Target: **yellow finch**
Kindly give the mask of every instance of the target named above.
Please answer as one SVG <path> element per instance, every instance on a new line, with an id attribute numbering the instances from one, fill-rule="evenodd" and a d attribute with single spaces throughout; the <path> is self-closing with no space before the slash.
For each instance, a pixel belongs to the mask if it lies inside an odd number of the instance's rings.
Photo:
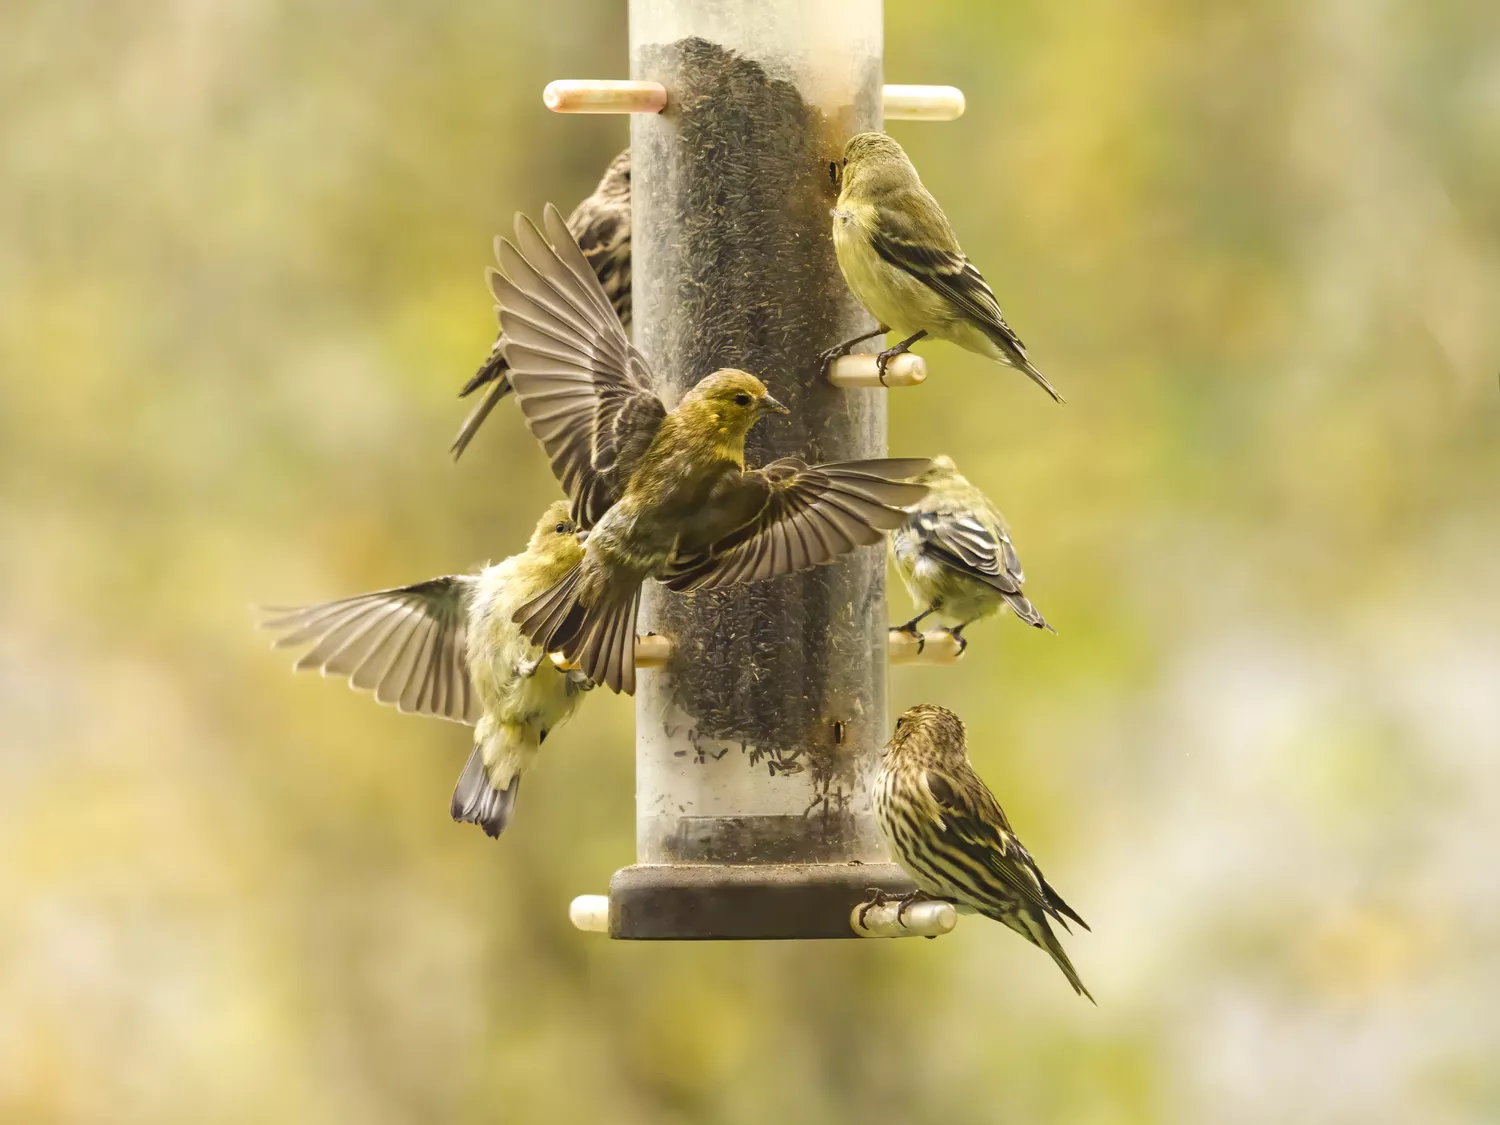
<path id="1" fill-rule="evenodd" d="M 613 159 L 593 193 L 582 201 L 566 221 L 627 329 L 631 318 L 631 207 L 630 198 L 631 156 L 628 148 Z M 511 390 L 502 346 L 505 339 L 499 335 L 483 365 L 458 393 L 464 398 L 485 387 L 490 388 L 463 422 L 450 451 L 455 458 L 460 457 L 492 410 Z"/>
<path id="2" fill-rule="evenodd" d="M 922 498 L 926 488 L 894 481 L 926 469 L 926 459 L 880 459 L 810 466 L 795 458 L 782 458 L 758 470 L 745 467 L 744 446 L 748 430 L 766 414 L 788 412 L 752 374 L 726 368 L 704 377 L 670 412 L 653 390 L 651 369 L 627 340 L 619 318 L 555 207 L 545 212 L 546 237 L 523 216 L 517 216 L 515 245 L 502 241 L 498 251 L 503 274 L 490 277 L 501 311 L 510 376 L 528 425 L 547 453 L 587 537 L 584 558 L 557 586 L 523 607 L 516 617 L 526 635 L 549 651 L 561 651 L 596 681 L 618 692 L 633 693 L 635 621 L 642 580 L 654 577 L 676 591 L 694 590 L 774 577 L 833 561 L 860 546 L 874 544 L 905 519 L 901 508 Z"/>
<path id="3" fill-rule="evenodd" d="M 965 913 L 976 912 L 1001 922 L 1050 954 L 1076 992 L 1092 999 L 1048 923 L 1051 918 L 1068 930 L 1067 920 L 1089 927 L 1051 887 L 1010 826 L 1001 807 L 969 762 L 964 725 L 954 713 L 936 705 L 921 704 L 908 709 L 898 720 L 873 787 L 877 821 L 895 859 L 919 888 L 903 904 L 926 898 L 949 901 Z"/>
<path id="4" fill-rule="evenodd" d="M 479 824 L 492 838 L 504 830 L 510 820 L 522 774 L 528 770 L 548 733 L 572 715 L 589 685 L 581 673 L 560 672 L 511 620 L 517 608 L 573 568 L 584 552 L 565 502 L 557 501 L 546 510 L 533 531 L 526 550 L 474 575 L 448 576 L 305 608 L 279 610 L 263 627 L 284 633 L 274 647 L 313 646 L 293 667 L 347 677 L 353 688 L 373 691 L 377 702 L 395 703 L 400 711 L 428 714 L 476 726 L 474 747 L 452 797 L 452 819 Z"/>
<path id="5" fill-rule="evenodd" d="M 911 508 L 904 524 L 891 534 L 891 552 L 903 582 L 920 612 L 899 629 L 920 636 L 918 624 L 931 614 L 948 623 L 962 650 L 968 644 L 962 630 L 972 622 L 991 616 L 1006 604 L 1027 624 L 1054 631 L 1020 590 L 1025 578 L 1001 512 L 957 470 L 952 458 L 939 455 L 916 481 L 929 487 L 928 495 Z"/>
<path id="6" fill-rule="evenodd" d="M 929 334 L 1022 371 L 1061 403 L 1061 396 L 1029 360 L 1022 342 L 1006 323 L 991 288 L 963 252 L 941 207 L 924 186 L 902 147 L 885 134 L 859 133 L 847 143 L 840 175 L 841 189 L 833 214 L 833 233 L 837 258 L 845 280 L 857 298 L 880 323 L 878 333 L 895 332 L 903 339 L 878 355 L 882 379 L 888 360 Z M 876 333 L 868 333 L 823 352 L 825 364 Z"/>

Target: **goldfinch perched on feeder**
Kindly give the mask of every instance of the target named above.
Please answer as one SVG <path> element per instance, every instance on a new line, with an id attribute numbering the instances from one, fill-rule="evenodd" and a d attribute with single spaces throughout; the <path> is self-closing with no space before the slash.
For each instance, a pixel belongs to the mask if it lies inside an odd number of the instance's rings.
<path id="1" fill-rule="evenodd" d="M 591 678 L 615 691 L 633 693 L 635 622 L 642 581 L 653 577 L 675 590 L 688 591 L 776 577 L 830 562 L 860 546 L 876 544 L 906 518 L 902 508 L 923 498 L 926 487 L 896 481 L 927 469 L 926 459 L 880 459 L 817 466 L 786 457 L 759 469 L 746 469 L 743 446 L 749 429 L 765 415 L 788 413 L 757 377 L 729 368 L 705 376 L 670 412 L 652 389 L 653 376 L 643 357 L 630 345 L 616 312 L 555 207 L 545 211 L 546 238 L 524 215 L 516 218 L 516 245 L 500 241 L 501 273 L 489 278 L 500 305 L 505 357 L 523 414 L 571 499 L 573 517 L 587 533 L 583 560 L 550 590 L 523 606 L 515 616 L 526 635 L 549 652 L 560 651 Z"/>
<path id="2" fill-rule="evenodd" d="M 908 709 L 898 720 L 873 786 L 876 818 L 894 858 L 919 888 L 903 900 L 903 907 L 925 898 L 950 901 L 963 913 L 979 913 L 1005 924 L 1051 956 L 1077 993 L 1093 1000 L 1050 926 L 1049 918 L 1068 929 L 1068 919 L 1088 929 L 1086 922 L 1051 887 L 1010 826 L 1002 808 L 969 762 L 964 725 L 954 713 L 936 705 L 921 704 Z M 878 892 L 870 905 L 890 900 Z"/>
<path id="3" fill-rule="evenodd" d="M 941 207 L 924 186 L 900 144 L 880 132 L 857 133 L 846 145 L 840 179 L 841 189 L 833 214 L 833 234 L 838 263 L 849 288 L 880 324 L 879 333 L 894 332 L 903 339 L 877 356 L 882 377 L 888 361 L 927 335 L 947 341 L 1022 371 L 1061 403 L 1062 397 L 1028 359 L 1023 343 L 1006 323 L 991 288 L 963 252 Z M 866 334 L 829 349 L 822 356 L 825 365 L 873 334 Z"/>
<path id="4" fill-rule="evenodd" d="M 929 469 L 915 479 L 929 488 L 926 497 L 911 507 L 903 525 L 891 534 L 891 554 L 905 586 L 920 612 L 898 630 L 920 637 L 919 623 L 932 614 L 947 623 L 962 652 L 968 644 L 961 631 L 971 623 L 991 616 L 1006 605 L 1025 623 L 1055 633 L 1021 591 L 1025 576 L 1009 535 L 1004 517 L 986 496 L 958 472 L 952 459 L 945 455 L 934 458 Z"/>
<path id="5" fill-rule="evenodd" d="M 580 673 L 559 671 L 511 620 L 517 608 L 567 574 L 584 553 L 565 502 L 557 501 L 546 510 L 536 526 L 525 551 L 472 575 L 448 576 L 305 608 L 278 610 L 262 627 L 285 633 L 275 643 L 276 648 L 313 646 L 293 667 L 348 677 L 352 688 L 373 691 L 377 702 L 394 704 L 402 711 L 432 715 L 476 726 L 474 747 L 454 792 L 450 809 L 453 820 L 478 824 L 491 838 L 499 835 L 510 822 L 521 776 L 529 769 L 548 733 L 574 714 L 589 683 Z"/>
<path id="6" fill-rule="evenodd" d="M 566 222 L 627 329 L 631 318 L 631 156 L 628 147 L 611 162 L 593 193 L 580 203 Z M 487 386 L 489 390 L 465 419 L 450 450 L 455 459 L 460 457 L 494 407 L 511 391 L 502 346 L 505 338 L 500 334 L 481 368 L 458 393 L 464 398 Z"/>

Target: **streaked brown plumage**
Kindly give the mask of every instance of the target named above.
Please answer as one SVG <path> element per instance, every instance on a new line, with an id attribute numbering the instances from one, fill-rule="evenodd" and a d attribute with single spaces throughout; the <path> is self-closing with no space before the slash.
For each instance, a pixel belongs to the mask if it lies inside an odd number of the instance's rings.
<path id="1" fill-rule="evenodd" d="M 631 160 L 628 148 L 613 159 L 593 193 L 582 201 L 567 219 L 568 228 L 577 241 L 627 330 L 631 319 L 631 197 L 630 192 Z M 458 394 L 465 398 L 484 387 L 489 388 L 466 417 L 450 450 L 455 459 L 461 456 L 491 411 L 512 389 L 503 350 L 504 335 L 500 333 L 481 367 Z"/>
<path id="2" fill-rule="evenodd" d="M 561 651 L 596 681 L 616 691 L 634 692 L 634 619 L 642 580 L 654 577 L 675 590 L 691 590 L 774 577 L 832 561 L 859 546 L 873 545 L 905 518 L 901 508 L 922 498 L 926 488 L 894 481 L 926 469 L 926 459 L 883 459 L 813 466 L 786 457 L 756 471 L 745 468 L 744 441 L 751 426 L 766 414 L 786 412 L 756 377 L 728 368 L 705 377 L 669 412 L 652 389 L 652 375 L 643 357 L 631 346 L 609 301 L 555 207 L 545 213 L 546 237 L 522 215 L 516 219 L 517 246 L 501 241 L 499 256 L 504 273 L 490 276 L 500 305 L 506 361 L 523 413 L 572 501 L 574 517 L 588 533 L 584 559 L 568 577 L 516 615 L 526 635 L 550 651 Z"/>
<path id="3" fill-rule="evenodd" d="M 922 896 L 950 901 L 962 911 L 973 911 L 998 920 L 1047 952 L 1077 992 L 1093 1000 L 1050 926 L 1049 917 L 1067 929 L 1068 919 L 1088 929 L 1088 925 L 1051 887 L 1010 826 L 1002 808 L 970 764 L 964 726 L 951 710 L 923 703 L 907 710 L 899 719 L 874 783 L 874 804 L 878 822 L 896 860 L 914 880 Z"/>
<path id="4" fill-rule="evenodd" d="M 474 748 L 455 789 L 450 809 L 454 820 L 476 823 L 494 837 L 509 823 L 521 776 L 531 765 L 546 735 L 574 713 L 588 684 L 583 674 L 560 672 L 511 620 L 516 609 L 574 567 L 583 552 L 565 502 L 557 501 L 541 515 L 525 551 L 473 575 L 454 575 L 308 607 L 280 609 L 262 627 L 283 633 L 275 648 L 312 646 L 293 666 L 348 678 L 352 688 L 373 691 L 377 702 L 393 703 L 402 711 L 432 715 L 476 726 Z"/>

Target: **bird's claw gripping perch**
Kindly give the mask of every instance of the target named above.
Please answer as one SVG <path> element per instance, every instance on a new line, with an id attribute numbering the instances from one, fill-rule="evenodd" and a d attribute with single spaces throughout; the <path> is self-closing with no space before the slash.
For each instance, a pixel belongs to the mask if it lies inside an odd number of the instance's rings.
<path id="1" fill-rule="evenodd" d="M 879 378 L 882 385 L 887 385 L 887 368 L 890 361 L 897 356 L 908 352 L 913 344 L 919 341 L 928 334 L 926 330 L 921 330 L 894 345 L 878 353 L 876 359 Z"/>
<path id="2" fill-rule="evenodd" d="M 857 916 L 859 927 L 865 927 L 867 916 L 870 910 L 888 903 L 893 898 L 887 892 L 879 888 L 872 887 L 866 889 L 866 894 L 871 897 L 860 908 Z"/>
<path id="3" fill-rule="evenodd" d="M 917 643 L 917 654 L 920 655 L 924 650 L 926 641 L 925 636 L 914 624 L 909 623 L 904 625 L 891 627 L 890 632 L 912 637 Z"/>
<path id="4" fill-rule="evenodd" d="M 875 330 L 842 342 L 819 353 L 820 371 L 826 377 L 834 361 L 849 354 L 855 346 L 873 337 L 886 334 L 889 330 L 886 326 L 881 325 Z M 881 381 L 885 385 L 885 372 L 883 363 L 879 365 Z"/>
<path id="5" fill-rule="evenodd" d="M 904 918 L 906 911 L 912 906 L 919 902 L 926 901 L 928 897 L 921 889 L 915 889 L 900 898 L 897 910 L 897 922 L 904 928 L 906 924 Z"/>

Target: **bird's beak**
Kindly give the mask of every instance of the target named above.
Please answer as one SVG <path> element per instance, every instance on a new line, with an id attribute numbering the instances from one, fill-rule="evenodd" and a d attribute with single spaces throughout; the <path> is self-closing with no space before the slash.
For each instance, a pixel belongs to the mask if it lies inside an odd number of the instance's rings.
<path id="1" fill-rule="evenodd" d="M 759 413 L 764 414 L 775 414 L 786 415 L 790 413 L 789 409 L 770 394 L 766 394 L 759 400 Z"/>

